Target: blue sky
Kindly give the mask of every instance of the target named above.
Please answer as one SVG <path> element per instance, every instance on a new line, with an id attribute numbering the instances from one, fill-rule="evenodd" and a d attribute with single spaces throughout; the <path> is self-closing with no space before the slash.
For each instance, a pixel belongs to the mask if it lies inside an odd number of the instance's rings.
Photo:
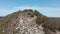
<path id="1" fill-rule="evenodd" d="M 60 17 L 60 0 L 0 0 L 0 16 L 5 16 L 12 13 L 17 11 L 18 10 L 30 9 L 37 10 L 41 13 L 49 17 Z"/>

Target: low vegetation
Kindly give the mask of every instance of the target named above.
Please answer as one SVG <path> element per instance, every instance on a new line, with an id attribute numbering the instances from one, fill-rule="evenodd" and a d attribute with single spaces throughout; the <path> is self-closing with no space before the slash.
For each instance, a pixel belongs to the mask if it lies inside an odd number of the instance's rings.
<path id="1" fill-rule="evenodd" d="M 19 14 L 21 14 L 22 12 L 28 12 L 29 11 L 33 12 L 33 14 L 28 13 L 28 15 L 31 15 L 31 17 L 34 17 L 35 14 L 37 16 L 36 23 L 37 25 L 43 24 L 43 26 L 42 27 L 44 27 L 44 30 L 46 33 L 47 34 L 47 32 L 49 32 L 50 29 L 51 31 L 56 32 L 56 30 L 59 30 L 60 31 L 60 21 L 59 22 L 57 21 L 57 22 L 52 21 L 55 20 L 56 21 L 55 18 L 53 19 L 46 16 L 45 16 L 38 11 L 36 10 L 33 11 L 33 10 L 30 9 L 28 10 L 26 9 L 26 10 L 21 11 L 20 10 L 14 13 L 10 14 L 0 19 L 0 34 L 5 34 L 1 32 L 3 28 L 3 29 L 5 28 L 8 27 L 9 24 L 8 23 L 11 23 L 11 20 L 13 20 L 13 19 L 17 19 L 18 17 L 17 16 L 19 16 Z M 16 31 L 13 31 L 13 32 L 16 32 Z M 60 20 L 60 19 L 59 19 Z M 58 22 L 58 23 L 57 23 Z M 24 33 L 23 34 L 24 34 Z"/>

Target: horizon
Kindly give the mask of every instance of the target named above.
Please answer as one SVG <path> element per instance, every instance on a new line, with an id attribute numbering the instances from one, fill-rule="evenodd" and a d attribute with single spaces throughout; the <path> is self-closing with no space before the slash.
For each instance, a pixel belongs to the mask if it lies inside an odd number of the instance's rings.
<path id="1" fill-rule="evenodd" d="M 36 10 L 43 14 L 44 15 L 48 16 L 49 17 L 60 17 L 60 0 L 32 0 L 34 1 L 30 0 L 0 0 L 0 16 L 5 16 L 14 12 L 18 11 L 18 10 L 31 9 Z"/>

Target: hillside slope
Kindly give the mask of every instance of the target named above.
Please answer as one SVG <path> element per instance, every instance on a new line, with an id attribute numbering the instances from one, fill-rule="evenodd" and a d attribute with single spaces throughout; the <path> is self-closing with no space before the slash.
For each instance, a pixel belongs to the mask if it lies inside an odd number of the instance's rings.
<path id="1" fill-rule="evenodd" d="M 49 22 L 51 21 L 49 17 L 48 19 L 48 17 L 43 15 L 36 10 L 32 11 L 34 10 L 29 9 L 27 10 L 20 11 L 20 10 L 11 14 L 8 15 L 3 18 L 0 19 L 0 34 L 55 34 L 59 33 L 60 34 L 59 32 L 60 30 L 60 24 L 59 26 L 60 23 Z"/>

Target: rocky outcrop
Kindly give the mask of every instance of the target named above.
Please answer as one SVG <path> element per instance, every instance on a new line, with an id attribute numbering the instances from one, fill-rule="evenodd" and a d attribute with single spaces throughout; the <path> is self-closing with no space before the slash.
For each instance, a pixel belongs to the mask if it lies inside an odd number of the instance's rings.
<path id="1" fill-rule="evenodd" d="M 43 15 L 37 11 L 35 9 L 34 11 L 30 9 L 21 11 L 20 10 L 14 13 L 8 15 L 1 19 L 0 20 L 0 34 L 57 34 L 57 32 L 60 34 L 59 31 L 59 27 L 55 27 L 59 25 L 54 25 L 54 23 L 50 23 L 49 20 L 49 18 Z"/>

